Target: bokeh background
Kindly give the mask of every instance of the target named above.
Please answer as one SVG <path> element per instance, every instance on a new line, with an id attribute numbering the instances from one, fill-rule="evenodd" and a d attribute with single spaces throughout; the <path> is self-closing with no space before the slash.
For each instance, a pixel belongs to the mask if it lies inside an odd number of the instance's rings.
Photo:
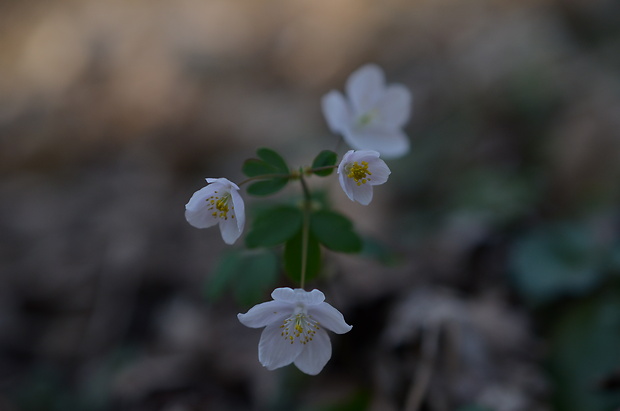
<path id="1" fill-rule="evenodd" d="M 620 408 L 620 3 L 614 0 L 263 0 L 95 1 L 86 0 L 0 1 L 0 409 L 9 411 L 62 410 L 247 410 L 612 411 Z M 362 255 L 324 254 L 324 276 L 309 285 L 321 288 L 354 328 L 348 335 L 332 336 L 335 355 L 319 377 L 306 377 L 291 366 L 271 373 L 259 366 L 256 350 L 260 332 L 242 327 L 235 314 L 248 309 L 248 301 L 239 302 L 233 289 L 212 293 L 209 284 L 227 247 L 216 229 L 198 231 L 184 221 L 184 204 L 209 176 L 241 181 L 241 163 L 263 145 L 278 150 L 294 165 L 309 164 L 318 150 L 337 146 L 320 113 L 320 97 L 331 89 L 342 89 L 349 73 L 369 61 L 384 67 L 388 80 L 405 84 L 414 92 L 414 110 L 406 130 L 413 144 L 410 155 L 388 163 L 394 173 L 367 208 L 348 201 L 333 179 L 312 179 L 312 184 L 328 192 L 334 207 L 351 218 L 368 243 Z M 269 289 L 257 288 L 262 301 L 269 298 Z M 249 208 L 265 201 L 247 198 Z M 291 285 L 282 275 L 277 285 Z"/>

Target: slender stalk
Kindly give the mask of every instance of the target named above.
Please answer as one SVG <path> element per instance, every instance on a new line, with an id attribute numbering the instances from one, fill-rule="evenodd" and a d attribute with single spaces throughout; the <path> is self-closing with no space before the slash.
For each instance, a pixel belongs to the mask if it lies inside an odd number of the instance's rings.
<path id="1" fill-rule="evenodd" d="M 311 205 L 311 196 L 308 188 L 302 173 L 301 172 L 300 179 L 304 195 L 303 212 L 302 235 L 302 254 L 301 263 L 300 286 L 303 289 L 305 285 L 305 281 L 308 252 L 309 222 L 309 217 Z"/>

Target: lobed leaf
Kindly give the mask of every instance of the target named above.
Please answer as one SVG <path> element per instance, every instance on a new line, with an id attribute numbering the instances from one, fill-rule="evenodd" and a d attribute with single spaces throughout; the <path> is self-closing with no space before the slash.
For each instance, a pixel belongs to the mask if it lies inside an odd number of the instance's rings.
<path id="1" fill-rule="evenodd" d="M 260 196 L 264 196 L 276 193 L 286 186 L 289 180 L 289 177 L 276 177 L 264 180 L 253 183 L 247 188 L 247 192 L 252 195 Z"/>
<path id="2" fill-rule="evenodd" d="M 289 174 L 289 168 L 286 162 L 281 155 L 273 150 L 266 148 L 258 148 L 257 153 L 258 157 L 268 164 L 272 166 L 279 172 L 285 174 Z"/>
<path id="3" fill-rule="evenodd" d="M 348 218 L 338 213 L 327 210 L 320 210 L 313 213 L 310 220 L 310 229 L 319 242 L 329 249 L 340 252 L 353 253 L 361 251 L 362 247 L 362 241 L 358 234 L 353 231 L 353 224 Z"/>
<path id="4" fill-rule="evenodd" d="M 245 239 L 246 246 L 250 248 L 263 247 L 271 247 L 285 242 L 295 235 L 302 225 L 303 216 L 301 211 L 297 208 L 289 206 L 279 206 L 264 211 L 254 220 L 252 227 Z"/>
<path id="5" fill-rule="evenodd" d="M 330 166 L 335 166 L 337 159 L 337 155 L 335 152 L 328 150 L 323 150 L 316 156 L 312 164 L 312 168 L 318 168 Z M 334 171 L 333 167 L 328 169 L 314 171 L 314 174 L 321 176 L 328 176 Z"/>
<path id="6" fill-rule="evenodd" d="M 274 174 L 278 172 L 276 168 L 262 160 L 251 158 L 253 159 L 248 159 L 244 162 L 242 167 L 242 171 L 246 176 L 250 177 L 254 177 L 263 175 Z"/>

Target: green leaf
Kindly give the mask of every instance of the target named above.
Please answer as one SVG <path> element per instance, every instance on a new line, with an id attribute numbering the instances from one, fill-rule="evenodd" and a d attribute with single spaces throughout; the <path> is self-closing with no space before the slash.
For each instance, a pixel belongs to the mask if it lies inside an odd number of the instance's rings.
<path id="1" fill-rule="evenodd" d="M 312 213 L 310 223 L 311 232 L 315 235 L 319 242 L 329 249 L 336 251 L 350 253 L 359 252 L 362 248 L 362 242 L 359 236 L 352 230 L 353 226 L 352 222 L 344 216 L 335 212 L 327 210 L 322 210 Z"/>
<path id="2" fill-rule="evenodd" d="M 293 280 L 297 282 L 301 282 L 302 252 L 302 230 L 300 229 L 295 236 L 286 242 L 284 250 L 284 266 L 286 274 Z M 312 233 L 308 231 L 308 239 L 307 244 L 308 250 L 306 260 L 306 270 L 305 279 L 310 280 L 318 275 L 321 263 L 321 252 L 319 243 Z"/>
<path id="3" fill-rule="evenodd" d="M 396 266 L 402 259 L 402 257 L 387 245 L 374 238 L 366 237 L 362 239 L 363 243 L 361 254 L 364 257 L 371 258 L 387 266 Z"/>
<path id="4" fill-rule="evenodd" d="M 337 155 L 335 152 L 328 150 L 323 150 L 317 155 L 312 164 L 312 168 L 318 168 L 330 166 L 335 166 L 337 159 Z M 321 176 L 327 176 L 331 174 L 334 170 L 334 168 L 329 168 L 329 169 L 314 171 L 314 174 Z"/>
<path id="5" fill-rule="evenodd" d="M 620 289 L 611 283 L 605 290 L 590 297 L 571 301 L 555 314 L 549 325 L 550 337 L 547 341 L 549 360 L 548 364 L 553 380 L 555 405 L 554 409 L 565 411 L 606 411 L 615 410 L 620 402 L 620 390 L 604 390 L 602 386 L 603 381 L 617 373 L 620 362 Z"/>
<path id="6" fill-rule="evenodd" d="M 247 247 L 251 248 L 262 247 L 271 247 L 285 242 L 295 235 L 302 225 L 303 216 L 301 211 L 297 208 L 289 206 L 279 206 L 264 211 L 256 217 L 248 234 L 245 240 Z"/>
<path id="7" fill-rule="evenodd" d="M 278 177 L 256 182 L 252 184 L 248 187 L 247 192 L 252 195 L 260 196 L 264 196 L 269 195 L 275 193 L 283 188 L 288 183 L 289 179 L 288 177 Z"/>
<path id="8" fill-rule="evenodd" d="M 266 148 L 261 148 L 257 150 L 257 156 L 268 164 L 272 166 L 279 172 L 285 174 L 289 174 L 289 168 L 287 164 L 280 154 L 279 154 L 273 150 Z"/>
<path id="9" fill-rule="evenodd" d="M 208 300 L 215 301 L 221 297 L 226 289 L 233 289 L 236 302 L 242 305 L 252 305 L 261 301 L 268 290 L 274 286 L 278 276 L 278 260 L 276 255 L 267 249 L 258 251 L 235 251 L 225 254 L 216 267 L 212 275 L 206 284 L 205 295 Z"/>
<path id="10" fill-rule="evenodd" d="M 527 234 L 516 242 L 511 253 L 509 262 L 514 283 L 518 291 L 531 303 L 535 305 L 544 303 L 564 295 L 577 295 L 586 293 L 599 283 L 602 277 L 601 264 L 601 252 L 594 243 L 592 235 L 588 232 L 585 226 L 576 224 L 555 224 L 541 227 Z"/>
<path id="11" fill-rule="evenodd" d="M 240 271 L 237 276 L 237 280 L 234 285 L 233 290 L 236 301 L 240 304 L 246 306 L 251 306 L 260 302 L 264 299 L 264 295 L 273 287 L 277 280 L 279 271 L 278 268 L 278 258 L 273 252 L 267 251 L 263 251 L 258 253 L 253 253 L 245 257 Z"/>
<path id="12" fill-rule="evenodd" d="M 220 260 L 213 272 L 206 285 L 205 293 L 208 300 L 216 301 L 223 293 L 230 283 L 234 281 L 237 275 L 241 270 L 243 262 L 243 258 L 240 252 L 234 251 L 225 254 Z"/>
<path id="13" fill-rule="evenodd" d="M 254 177 L 278 173 L 278 169 L 262 160 L 252 158 L 246 160 L 243 164 L 242 171 L 246 176 L 250 177 Z"/>

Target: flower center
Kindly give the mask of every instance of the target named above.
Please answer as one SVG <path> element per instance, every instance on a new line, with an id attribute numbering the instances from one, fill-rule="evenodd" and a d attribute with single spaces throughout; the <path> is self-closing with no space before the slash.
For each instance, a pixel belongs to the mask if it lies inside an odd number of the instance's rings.
<path id="1" fill-rule="evenodd" d="M 294 344 L 296 340 L 302 344 L 306 344 L 311 341 L 312 341 L 316 331 L 320 329 L 319 323 L 310 316 L 302 312 L 300 312 L 284 320 L 284 323 L 279 327 L 282 328 L 281 336 L 292 344 Z"/>
<path id="2" fill-rule="evenodd" d="M 369 125 L 377 115 L 378 113 L 376 109 L 373 109 L 359 116 L 357 120 L 357 124 L 361 127 L 363 127 Z"/>
<path id="3" fill-rule="evenodd" d="M 229 202 L 231 198 L 230 193 L 226 193 L 220 196 L 216 190 L 213 195 L 205 200 L 210 204 L 209 210 L 214 210 L 211 214 L 213 217 L 220 218 L 227 220 L 229 211 L 231 211 L 231 218 L 234 218 L 234 211 L 234 207 L 231 205 L 229 209 Z"/>
<path id="4" fill-rule="evenodd" d="M 366 184 L 370 179 L 368 176 L 373 174 L 368 170 L 368 162 L 362 160 L 361 164 L 357 162 L 347 165 L 346 169 L 348 178 L 352 178 L 356 183 L 359 187 L 362 184 Z"/>

